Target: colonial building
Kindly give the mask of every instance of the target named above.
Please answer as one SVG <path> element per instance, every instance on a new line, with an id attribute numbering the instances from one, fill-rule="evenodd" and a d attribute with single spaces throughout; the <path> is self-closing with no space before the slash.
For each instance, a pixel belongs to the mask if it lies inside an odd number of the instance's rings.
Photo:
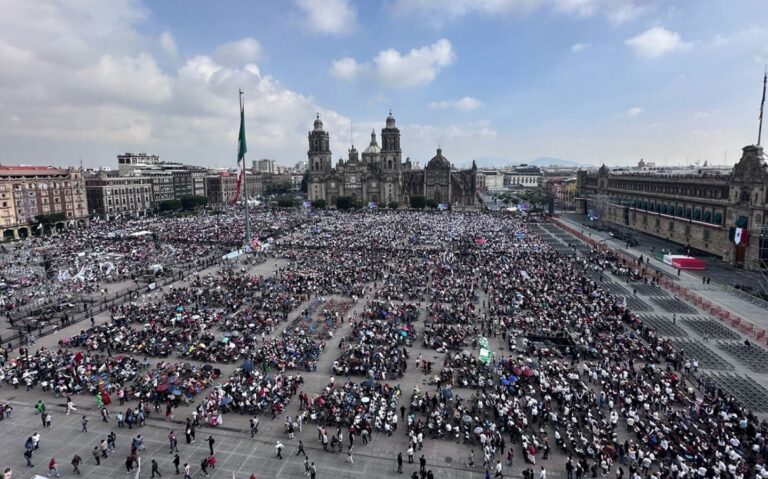
<path id="1" fill-rule="evenodd" d="M 686 175 L 660 175 L 645 173 L 614 174 L 604 165 L 596 172 L 579 171 L 577 178 L 578 211 L 603 220 L 663 238 L 721 258 L 735 265 L 753 270 L 768 269 L 768 228 L 766 224 L 768 184 L 768 172 L 762 148 L 753 145 L 743 148 L 743 156 L 728 175 L 705 170 Z M 747 232 L 739 245 L 734 240 L 734 232 L 737 227 Z"/>
<path id="2" fill-rule="evenodd" d="M 151 210 L 157 206 L 154 200 L 152 180 L 146 177 L 126 176 L 108 176 L 102 173 L 95 177 L 86 179 L 85 183 L 88 202 L 88 207 L 90 215 L 97 215 L 109 219 L 122 215 L 126 217 L 131 216 L 144 216 Z"/>
<path id="3" fill-rule="evenodd" d="M 207 171 L 203 168 L 187 167 L 183 169 L 175 169 L 171 171 L 175 198 L 180 199 L 185 196 L 206 196 L 206 181 Z"/>
<path id="4" fill-rule="evenodd" d="M 337 198 L 345 196 L 364 203 L 373 202 L 385 204 L 392 202 L 408 205 L 412 196 L 423 196 L 430 200 L 456 206 L 475 206 L 477 186 L 477 170 L 474 164 L 471 170 L 455 171 L 439 149 L 424 169 L 414 169 L 409 157 L 403 162 L 400 141 L 400 132 L 390 111 L 381 134 L 381 146 L 377 143 L 376 133 L 372 130 L 370 145 L 360 154 L 353 144 L 348 151 L 347 160 L 340 159 L 334 169 L 332 162 L 329 133 L 323 129 L 323 124 L 318 115 L 314 123 L 314 129 L 308 135 L 309 146 L 308 155 L 308 197 L 311 201 L 322 199 L 329 205 L 335 205 Z"/>
<path id="5" fill-rule="evenodd" d="M 38 217 L 61 213 L 64 219 L 53 224 L 45 224 L 41 229 L 45 231 L 77 226 L 81 227 L 87 225 L 87 204 L 82 170 L 74 168 L 58 168 L 46 166 L 0 166 L 0 227 L 3 231 L 3 239 L 14 239 L 28 237 L 39 227 Z"/>

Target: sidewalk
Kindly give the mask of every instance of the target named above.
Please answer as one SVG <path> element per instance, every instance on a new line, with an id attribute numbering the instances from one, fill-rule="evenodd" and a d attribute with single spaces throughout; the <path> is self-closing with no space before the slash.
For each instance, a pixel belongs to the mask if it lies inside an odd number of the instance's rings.
<path id="1" fill-rule="evenodd" d="M 637 260 L 641 254 L 646 258 L 650 258 L 649 265 L 663 272 L 674 279 L 663 279 L 661 282 L 663 286 L 694 303 L 697 307 L 710 313 L 763 343 L 766 343 L 766 329 L 768 329 L 768 310 L 739 297 L 735 296 L 724 287 L 714 282 L 707 285 L 703 284 L 701 278 L 684 270 L 680 271 L 670 265 L 665 264 L 648 253 L 629 248 L 620 240 L 614 240 L 609 234 L 592 230 L 585 230 L 582 225 L 569 219 L 560 217 L 555 219 L 555 223 L 589 243 L 603 246 L 631 259 Z"/>

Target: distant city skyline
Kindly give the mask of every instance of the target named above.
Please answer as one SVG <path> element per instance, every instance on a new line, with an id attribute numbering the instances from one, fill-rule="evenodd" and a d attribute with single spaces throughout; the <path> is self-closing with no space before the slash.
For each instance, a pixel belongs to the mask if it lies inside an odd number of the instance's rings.
<path id="1" fill-rule="evenodd" d="M 500 166 L 551 158 L 583 165 L 631 166 L 641 159 L 661 165 L 736 163 L 744 145 L 755 143 L 763 71 L 768 59 L 768 14 L 759 0 L 679 2 L 659 0 L 432 0 L 233 2 L 222 5 L 196 0 L 145 2 L 138 0 L 23 1 L 4 0 L 0 31 L 0 163 L 96 167 L 117 165 L 117 155 L 129 151 L 157 154 L 164 161 L 225 168 L 235 166 L 238 117 L 237 89 L 245 90 L 249 161 L 269 158 L 286 167 L 306 160 L 306 136 L 318 112 L 332 138 L 333 160 L 344 157 L 352 141 L 362 150 L 391 109 L 403 134 L 403 156 L 425 165 L 438 146 L 455 166 L 467 166 L 474 160 Z"/>

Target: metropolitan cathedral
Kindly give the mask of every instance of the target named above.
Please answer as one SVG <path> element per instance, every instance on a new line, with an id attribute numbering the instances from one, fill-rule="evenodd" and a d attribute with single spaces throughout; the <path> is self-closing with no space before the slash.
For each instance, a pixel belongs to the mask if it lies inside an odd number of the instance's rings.
<path id="1" fill-rule="evenodd" d="M 412 196 L 423 196 L 427 199 L 457 207 L 476 207 L 477 179 L 477 169 L 474 161 L 471 169 L 458 171 L 452 168 L 450 162 L 443 156 L 440 147 L 424 169 L 414 169 L 409 157 L 403 163 L 400 142 L 400 132 L 391 111 L 381 132 L 381 147 L 377 144 L 376 132 L 372 131 L 370 145 L 360 155 L 353 144 L 348 151 L 347 160 L 339 159 L 335 168 L 332 164 L 332 155 L 329 144 L 329 133 L 325 131 L 319 115 L 314 122 L 314 129 L 308 133 L 309 144 L 308 157 L 308 200 L 324 199 L 329 206 L 335 206 L 337 198 L 347 196 L 356 201 L 379 203 L 382 207 L 391 202 L 407 206 Z"/>

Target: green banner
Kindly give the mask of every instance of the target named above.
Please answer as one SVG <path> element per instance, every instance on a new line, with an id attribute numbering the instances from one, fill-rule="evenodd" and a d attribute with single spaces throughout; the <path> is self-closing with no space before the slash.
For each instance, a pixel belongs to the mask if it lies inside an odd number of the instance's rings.
<path id="1" fill-rule="evenodd" d="M 483 336 L 478 338 L 478 343 L 480 347 L 479 360 L 486 364 L 490 363 L 492 355 L 487 338 Z"/>

